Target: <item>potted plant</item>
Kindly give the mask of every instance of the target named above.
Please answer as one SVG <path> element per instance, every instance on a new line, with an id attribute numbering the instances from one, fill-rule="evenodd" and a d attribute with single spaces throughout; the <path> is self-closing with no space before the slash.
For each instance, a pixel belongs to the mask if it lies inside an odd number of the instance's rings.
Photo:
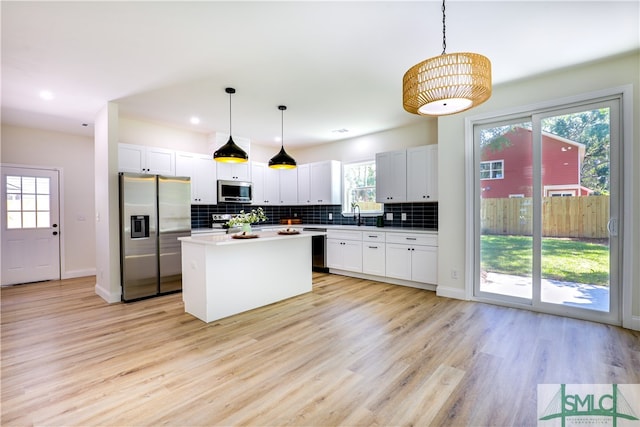
<path id="1" fill-rule="evenodd" d="M 259 222 L 263 222 L 268 220 L 267 216 L 264 213 L 263 209 L 260 207 L 256 209 L 252 209 L 249 213 L 242 210 L 228 221 L 227 224 L 230 228 L 232 227 L 241 226 L 244 233 L 248 234 L 251 233 L 251 224 Z"/>

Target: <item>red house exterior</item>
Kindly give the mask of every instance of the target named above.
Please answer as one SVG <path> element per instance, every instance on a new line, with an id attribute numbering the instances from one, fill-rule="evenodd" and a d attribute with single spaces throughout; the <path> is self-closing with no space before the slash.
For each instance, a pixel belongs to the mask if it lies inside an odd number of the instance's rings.
<path id="1" fill-rule="evenodd" d="M 485 147 L 481 154 L 481 180 L 482 198 L 532 197 L 532 131 L 521 127 L 517 127 L 503 135 L 510 142 L 501 148 L 494 151 L 489 147 Z M 585 153 L 585 145 L 543 131 L 542 138 L 542 179 L 543 197 L 556 196 L 580 196 L 589 194 L 593 191 L 580 185 L 580 172 Z"/>

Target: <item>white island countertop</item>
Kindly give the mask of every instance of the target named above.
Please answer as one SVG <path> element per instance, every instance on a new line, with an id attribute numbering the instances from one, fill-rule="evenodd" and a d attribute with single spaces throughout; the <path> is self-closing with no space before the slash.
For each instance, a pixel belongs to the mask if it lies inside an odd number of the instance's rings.
<path id="1" fill-rule="evenodd" d="M 257 235 L 257 238 L 233 238 L 233 234 L 225 234 L 221 233 L 211 234 L 193 234 L 192 236 L 182 237 L 179 240 L 192 243 L 206 245 L 213 245 L 217 246 L 256 243 L 268 241 L 287 239 L 305 238 L 319 235 L 323 235 L 327 234 L 323 232 L 301 231 L 297 234 L 280 234 L 276 231 L 262 231 L 258 229 L 251 234 Z"/>

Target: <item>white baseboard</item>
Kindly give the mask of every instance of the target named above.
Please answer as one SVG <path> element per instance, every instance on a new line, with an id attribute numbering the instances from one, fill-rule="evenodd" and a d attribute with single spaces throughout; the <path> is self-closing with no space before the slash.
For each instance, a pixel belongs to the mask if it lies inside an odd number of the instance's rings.
<path id="1" fill-rule="evenodd" d="M 437 286 L 436 291 L 437 296 L 445 297 L 450 298 L 462 300 L 467 300 L 465 290 L 458 288 L 441 286 Z"/>
<path id="2" fill-rule="evenodd" d="M 624 320 L 623 322 L 623 327 L 629 329 L 640 331 L 640 316 L 631 316 L 631 320 L 630 320 L 629 324 L 625 324 Z"/>
<path id="3" fill-rule="evenodd" d="M 96 275 L 96 269 L 94 268 L 92 269 L 78 270 L 66 271 L 61 274 L 61 279 L 69 279 L 81 277 L 94 276 Z"/>
<path id="4" fill-rule="evenodd" d="M 436 285 L 426 283 L 409 281 L 406 280 L 393 278 L 384 276 L 380 276 L 337 269 L 329 269 L 330 273 L 363 279 L 392 284 L 404 286 L 412 287 L 425 290 L 434 291 L 436 290 Z"/>
<path id="5" fill-rule="evenodd" d="M 103 299 L 108 303 L 114 303 L 121 302 L 121 291 L 114 293 L 111 292 L 107 289 L 101 287 L 99 283 L 96 283 L 95 288 L 95 293 Z"/>

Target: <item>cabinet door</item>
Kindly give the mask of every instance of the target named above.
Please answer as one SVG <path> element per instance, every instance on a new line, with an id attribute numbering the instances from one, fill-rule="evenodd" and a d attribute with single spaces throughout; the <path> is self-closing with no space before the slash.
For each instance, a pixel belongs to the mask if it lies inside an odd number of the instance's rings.
<path id="1" fill-rule="evenodd" d="M 297 168 L 296 169 L 280 170 L 279 169 L 280 198 L 280 203 L 287 205 L 293 205 L 298 203 L 298 172 Z"/>
<path id="2" fill-rule="evenodd" d="M 342 250 L 342 241 L 337 239 L 327 239 L 326 242 L 327 246 L 326 251 L 327 258 L 326 261 L 327 267 L 332 268 L 343 269 Z"/>
<path id="3" fill-rule="evenodd" d="M 427 146 L 417 147 L 407 149 L 407 201 L 424 202 L 433 201 L 437 201 L 437 145 L 431 145 Z"/>
<path id="4" fill-rule="evenodd" d="M 264 192 L 265 204 L 269 204 L 274 205 L 279 204 L 280 200 L 280 177 L 279 170 L 272 169 L 267 166 L 264 173 Z"/>
<path id="5" fill-rule="evenodd" d="M 226 180 L 251 181 L 251 166 L 250 162 L 240 163 L 230 163 L 218 162 L 217 167 L 217 179 Z"/>
<path id="6" fill-rule="evenodd" d="M 299 204 L 311 204 L 310 193 L 310 164 L 304 164 L 297 167 L 298 190 L 298 194 L 297 199 Z"/>
<path id="7" fill-rule="evenodd" d="M 386 276 L 408 280 L 411 280 L 411 246 L 407 245 L 395 244 L 386 243 Z"/>
<path id="8" fill-rule="evenodd" d="M 376 201 L 380 203 L 397 203 L 406 201 L 407 197 L 406 182 L 406 150 L 381 153 L 376 153 Z"/>
<path id="9" fill-rule="evenodd" d="M 151 147 L 146 147 L 146 168 L 148 173 L 172 176 L 175 176 L 175 151 L 166 149 Z"/>
<path id="10" fill-rule="evenodd" d="M 381 276 L 385 276 L 385 244 L 374 242 L 363 242 L 362 255 L 362 272 L 365 273 Z"/>
<path id="11" fill-rule="evenodd" d="M 431 284 L 437 284 L 437 247 L 433 246 L 412 246 L 411 280 Z"/>
<path id="12" fill-rule="evenodd" d="M 310 199 L 312 204 L 340 204 L 340 163 L 336 161 L 325 161 L 321 162 L 311 163 L 310 176 Z"/>
<path id="13" fill-rule="evenodd" d="M 192 177 L 192 193 L 195 197 L 195 204 L 205 204 L 209 205 L 218 203 L 217 202 L 216 162 L 208 155 L 196 155 L 194 161 L 194 168 L 195 172 Z M 196 190 L 195 195 L 193 191 L 194 182 Z"/>
<path id="14" fill-rule="evenodd" d="M 362 272 L 362 241 L 343 241 L 342 249 L 343 265 L 343 269 L 356 272 Z"/>
<path id="15" fill-rule="evenodd" d="M 146 163 L 145 158 L 146 152 L 145 147 L 136 145 L 126 144 L 118 144 L 118 170 L 122 172 L 142 173 L 146 172 Z"/>
<path id="16" fill-rule="evenodd" d="M 198 203 L 198 198 L 196 172 L 196 155 L 193 153 L 177 152 L 175 158 L 175 172 L 176 176 L 185 177 L 189 177 L 191 180 L 191 203 Z"/>

